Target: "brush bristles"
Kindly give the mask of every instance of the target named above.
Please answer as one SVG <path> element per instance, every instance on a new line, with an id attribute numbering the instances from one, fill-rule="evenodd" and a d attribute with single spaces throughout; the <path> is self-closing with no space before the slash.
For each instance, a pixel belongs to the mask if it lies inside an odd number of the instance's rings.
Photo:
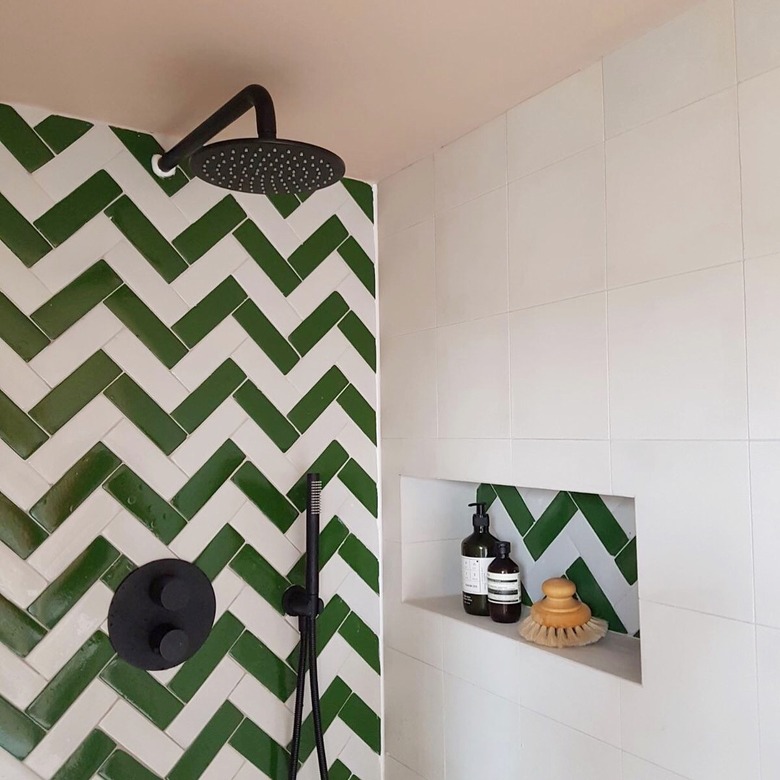
<path id="1" fill-rule="evenodd" d="M 543 646 L 558 648 L 582 646 L 597 642 L 605 636 L 609 627 L 605 620 L 593 617 L 583 625 L 572 628 L 556 628 L 540 625 L 529 615 L 520 623 L 519 632 L 524 639 Z"/>

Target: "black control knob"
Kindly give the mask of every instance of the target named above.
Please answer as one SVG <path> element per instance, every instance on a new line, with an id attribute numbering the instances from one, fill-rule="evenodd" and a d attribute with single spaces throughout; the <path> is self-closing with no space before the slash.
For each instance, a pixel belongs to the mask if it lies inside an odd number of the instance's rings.
<path id="1" fill-rule="evenodd" d="M 188 657 L 189 645 L 189 639 L 186 632 L 170 625 L 164 625 L 156 628 L 151 634 L 150 643 L 153 651 L 158 654 L 168 663 L 172 665 L 177 665 L 182 662 Z"/>
<path id="2" fill-rule="evenodd" d="M 152 582 L 151 591 L 151 595 L 155 602 L 167 610 L 176 612 L 185 608 L 189 602 L 190 596 L 190 592 L 186 583 L 180 577 L 165 575 L 157 578 Z"/>

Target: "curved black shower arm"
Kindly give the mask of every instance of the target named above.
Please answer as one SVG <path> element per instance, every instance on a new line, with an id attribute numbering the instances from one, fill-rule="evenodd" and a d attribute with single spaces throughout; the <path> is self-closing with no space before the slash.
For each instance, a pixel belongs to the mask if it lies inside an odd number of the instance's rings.
<path id="1" fill-rule="evenodd" d="M 270 93 L 262 86 L 255 84 L 244 88 L 167 152 L 160 157 L 158 165 L 162 171 L 172 171 L 179 163 L 188 158 L 208 141 L 235 121 L 250 109 L 255 108 L 258 138 L 276 138 L 276 124 L 274 107 Z"/>

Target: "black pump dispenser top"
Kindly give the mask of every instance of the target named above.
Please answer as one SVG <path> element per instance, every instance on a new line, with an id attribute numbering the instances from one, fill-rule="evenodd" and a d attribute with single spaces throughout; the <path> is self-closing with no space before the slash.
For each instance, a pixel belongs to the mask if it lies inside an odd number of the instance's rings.
<path id="1" fill-rule="evenodd" d="M 487 529 L 489 526 L 489 516 L 486 510 L 486 504 L 483 502 L 475 502 L 468 505 L 471 507 L 476 507 L 476 511 L 473 515 L 473 525 L 475 529 Z"/>

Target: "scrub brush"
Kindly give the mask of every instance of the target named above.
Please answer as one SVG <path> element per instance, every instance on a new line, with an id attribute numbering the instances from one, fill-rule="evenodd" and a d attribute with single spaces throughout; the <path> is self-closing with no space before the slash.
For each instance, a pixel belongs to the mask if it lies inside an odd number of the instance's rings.
<path id="1" fill-rule="evenodd" d="M 608 628 L 608 621 L 593 617 L 589 607 L 575 598 L 576 587 L 574 583 L 564 578 L 553 578 L 545 581 L 541 587 L 546 597 L 532 605 L 530 614 L 520 623 L 519 632 L 524 639 L 543 646 L 559 648 L 588 645 L 597 642 L 606 635 Z"/>

